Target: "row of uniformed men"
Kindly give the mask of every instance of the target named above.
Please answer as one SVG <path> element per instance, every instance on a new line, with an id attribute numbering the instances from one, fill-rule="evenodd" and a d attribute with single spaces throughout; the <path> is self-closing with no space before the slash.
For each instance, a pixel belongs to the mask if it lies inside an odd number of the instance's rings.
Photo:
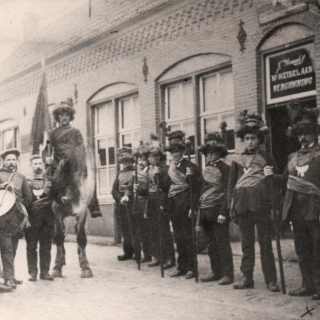
<path id="1" fill-rule="evenodd" d="M 170 277 L 184 276 L 188 280 L 195 276 L 193 253 L 191 211 L 198 211 L 197 225 L 202 227 L 208 239 L 208 249 L 211 265 L 212 273 L 200 280 L 205 282 L 216 281 L 221 285 L 231 284 L 234 280 L 234 271 L 232 253 L 229 238 L 229 223 L 231 219 L 239 226 L 241 237 L 243 254 L 241 264 L 242 279 L 233 285 L 235 289 L 254 288 L 253 276 L 255 256 L 254 247 L 256 225 L 261 252 L 261 262 L 264 279 L 268 289 L 273 292 L 279 291 L 275 261 L 272 246 L 272 227 L 271 206 L 277 206 L 277 212 L 281 211 L 277 200 L 281 189 L 286 189 L 286 195 L 282 218 L 293 222 L 294 239 L 302 276 L 302 286 L 288 293 L 293 296 L 305 296 L 312 295 L 315 300 L 320 299 L 320 246 L 317 240 L 320 236 L 319 214 L 320 210 L 320 148 L 317 143 L 317 111 L 296 103 L 290 106 L 292 131 L 299 139 L 302 149 L 290 155 L 287 169 L 283 175 L 279 175 L 274 157 L 263 150 L 265 126 L 260 115 L 243 111 L 238 117 L 239 127 L 236 133 L 244 143 L 244 151 L 233 156 L 231 166 L 227 165 L 224 160 L 228 153 L 225 143 L 225 135 L 224 130 L 207 135 L 205 144 L 199 148 L 206 158 L 206 165 L 201 175 L 199 168 L 184 157 L 185 148 L 184 133 L 179 130 L 168 134 L 169 146 L 165 151 L 171 152 L 172 159 L 168 167 L 162 149 L 151 144 L 142 146 L 138 149 L 139 167 L 137 178 L 133 178 L 134 166 L 134 156 L 129 148 L 118 149 L 118 161 L 123 165 L 115 180 L 112 193 L 116 203 L 116 209 L 121 221 L 124 254 L 117 257 L 120 261 L 131 259 L 134 254 L 140 260 L 141 244 L 144 256 L 141 262 L 149 262 L 150 267 L 160 265 L 160 258 L 162 254 L 165 269 L 173 267 L 176 263 L 169 223 L 171 221 L 178 253 L 177 270 Z M 162 236 L 161 247 L 159 229 Z"/>

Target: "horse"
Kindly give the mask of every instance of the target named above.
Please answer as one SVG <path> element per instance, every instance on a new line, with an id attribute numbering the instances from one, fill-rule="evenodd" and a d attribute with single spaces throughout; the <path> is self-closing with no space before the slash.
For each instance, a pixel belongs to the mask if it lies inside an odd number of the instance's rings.
<path id="1" fill-rule="evenodd" d="M 64 242 L 66 234 L 64 219 L 69 216 L 74 216 L 76 221 L 75 230 L 77 241 L 77 251 L 79 259 L 79 263 L 82 271 L 81 278 L 89 278 L 93 277 L 86 254 L 87 236 L 86 238 L 85 226 L 87 215 L 89 212 L 88 205 L 93 197 L 95 184 L 95 179 L 92 150 L 88 147 L 77 150 L 73 150 L 67 158 L 60 161 L 59 165 L 52 177 L 52 209 L 55 216 L 55 224 L 53 240 L 57 248 L 55 262 L 52 272 L 53 277 L 62 277 L 62 267 L 66 264 L 65 259 L 65 253 Z"/>

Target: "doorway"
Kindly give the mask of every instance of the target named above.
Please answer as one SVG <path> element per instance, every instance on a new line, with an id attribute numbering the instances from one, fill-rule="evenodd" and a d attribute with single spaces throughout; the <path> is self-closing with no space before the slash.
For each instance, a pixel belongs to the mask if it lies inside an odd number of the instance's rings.
<path id="1" fill-rule="evenodd" d="M 300 149 L 300 145 L 298 139 L 295 137 L 290 137 L 288 134 L 288 130 L 290 122 L 289 120 L 288 107 L 289 102 L 275 107 L 268 107 L 268 114 L 271 133 L 271 149 L 272 153 L 276 160 L 280 173 L 283 173 L 287 164 L 288 155 Z M 311 99 L 313 100 L 301 101 L 302 106 L 316 107 L 316 99 Z"/>

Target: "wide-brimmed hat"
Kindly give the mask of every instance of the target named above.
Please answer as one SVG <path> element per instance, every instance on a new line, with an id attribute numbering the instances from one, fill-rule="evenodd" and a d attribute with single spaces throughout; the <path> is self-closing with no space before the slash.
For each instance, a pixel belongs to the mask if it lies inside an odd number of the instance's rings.
<path id="1" fill-rule="evenodd" d="M 237 120 L 238 124 L 238 128 L 236 130 L 236 136 L 242 139 L 243 140 L 245 135 L 248 134 L 255 134 L 257 135 L 260 142 L 261 143 L 265 142 L 264 141 L 264 136 L 267 132 L 268 134 L 269 129 L 265 124 L 263 119 L 261 115 L 257 113 L 253 112 L 250 112 L 246 109 L 240 112 Z"/>
<path id="2" fill-rule="evenodd" d="M 318 120 L 319 114 L 319 109 L 311 106 L 302 106 L 299 101 L 291 101 L 288 106 L 288 110 L 290 121 L 289 134 L 298 135 L 302 133 L 308 133 L 317 134 L 319 130 Z"/>
<path id="3" fill-rule="evenodd" d="M 20 153 L 20 151 L 16 148 L 10 148 L 12 149 L 8 149 L 2 152 L 0 156 L 4 161 L 5 157 L 9 154 L 13 154 L 17 156 L 15 157 L 19 157 Z"/>
<path id="4" fill-rule="evenodd" d="M 185 144 L 185 134 L 183 131 L 179 130 L 168 133 L 167 136 L 169 141 L 169 145 L 170 146 L 166 147 L 165 151 L 173 152 L 176 151 L 184 151 L 186 147 Z"/>
<path id="5" fill-rule="evenodd" d="M 118 149 L 117 150 L 117 160 L 119 163 L 123 163 L 125 161 L 132 161 L 133 163 L 133 158 L 132 149 L 129 147 L 123 147 Z"/>
<path id="6" fill-rule="evenodd" d="M 214 132 L 206 134 L 205 138 L 205 142 L 204 145 L 200 145 L 198 148 L 199 151 L 206 156 L 209 153 L 219 152 L 221 155 L 221 157 L 226 157 L 224 156 L 228 155 L 228 150 L 226 146 L 225 135 L 226 137 L 226 129 L 227 125 L 226 122 L 222 122 L 220 126 L 220 132 Z"/>
<path id="7" fill-rule="evenodd" d="M 73 106 L 73 102 L 72 98 L 70 98 L 66 101 L 61 102 L 59 106 L 53 110 L 53 115 L 56 122 L 58 122 L 60 121 L 59 116 L 60 114 L 65 113 L 69 114 L 70 116 L 70 121 L 74 120 L 74 116 L 76 112 L 76 111 Z"/>

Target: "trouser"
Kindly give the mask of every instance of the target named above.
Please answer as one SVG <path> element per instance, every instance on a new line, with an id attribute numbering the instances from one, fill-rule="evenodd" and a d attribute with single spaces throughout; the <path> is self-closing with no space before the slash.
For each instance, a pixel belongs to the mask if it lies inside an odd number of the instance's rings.
<path id="1" fill-rule="evenodd" d="M 51 250 L 53 234 L 53 226 L 45 225 L 41 227 L 36 227 L 32 226 L 25 231 L 25 237 L 27 244 L 27 253 L 28 273 L 31 275 L 38 275 L 38 270 L 37 263 L 38 259 L 37 248 L 39 242 L 39 249 L 40 271 L 40 275 L 43 276 L 48 274 L 50 268 L 51 258 Z"/>
<path id="2" fill-rule="evenodd" d="M 190 202 L 186 196 L 185 191 L 182 195 L 181 193 L 169 198 L 169 205 L 168 209 L 172 223 L 174 234 L 174 239 L 177 245 L 178 257 L 177 261 L 178 265 L 178 271 L 185 272 L 194 270 L 193 251 L 192 227 L 192 223 L 189 217 Z"/>
<path id="3" fill-rule="evenodd" d="M 158 200 L 156 195 L 149 195 L 148 206 L 148 219 L 150 224 L 151 242 L 151 248 L 152 256 L 156 258 L 156 259 L 160 259 L 160 233 L 161 235 L 161 241 L 163 262 L 166 260 L 170 260 L 175 261 L 175 256 L 173 239 L 170 228 L 170 219 L 168 214 L 162 213 L 159 221 L 159 207 Z"/>
<path id="4" fill-rule="evenodd" d="M 242 251 L 243 253 L 240 270 L 246 277 L 252 278 L 255 264 L 255 224 L 257 228 L 258 240 L 260 247 L 260 256 L 263 274 L 264 275 L 265 283 L 268 284 L 272 282 L 276 284 L 277 278 L 274 255 L 273 254 L 271 234 L 272 223 L 271 219 L 269 220 L 264 219 L 264 220 L 258 218 L 259 214 L 257 213 L 248 212 L 244 215 L 238 216 L 239 226 L 242 244 Z"/>
<path id="5" fill-rule="evenodd" d="M 5 280 L 9 280 L 14 278 L 14 260 L 13 247 L 12 240 L 11 236 L 7 235 L 3 233 L 3 230 L 0 230 L 0 243 L 1 257 L 3 269 L 3 277 Z"/>
<path id="6" fill-rule="evenodd" d="M 147 198 L 146 196 L 139 196 L 137 199 L 135 198 L 132 220 L 133 220 L 134 245 L 135 248 L 139 248 L 139 252 L 135 252 L 138 256 L 138 258 L 141 258 L 141 248 L 145 259 L 149 260 L 151 259 L 150 238 L 149 221 L 144 216 Z"/>
<path id="7" fill-rule="evenodd" d="M 130 202 L 129 201 L 127 205 L 117 204 L 120 217 L 121 233 L 122 233 L 123 241 L 123 246 L 124 254 L 130 257 L 132 256 L 134 251 L 133 244 L 133 236 L 132 215 L 132 203 Z"/>
<path id="8" fill-rule="evenodd" d="M 293 232 L 295 248 L 296 253 L 298 257 L 300 270 L 302 278 L 302 285 L 306 288 L 314 288 L 318 292 L 320 292 L 320 225 L 319 221 L 310 221 L 304 220 L 302 216 L 298 217 L 297 213 L 292 220 Z"/>
<path id="9" fill-rule="evenodd" d="M 220 278 L 223 276 L 227 276 L 233 279 L 234 273 L 232 251 L 230 243 L 229 234 L 229 222 L 227 222 L 220 224 L 214 221 L 210 221 L 204 218 L 203 225 L 204 233 L 208 240 L 208 254 L 210 259 L 211 267 L 213 274 Z"/>

